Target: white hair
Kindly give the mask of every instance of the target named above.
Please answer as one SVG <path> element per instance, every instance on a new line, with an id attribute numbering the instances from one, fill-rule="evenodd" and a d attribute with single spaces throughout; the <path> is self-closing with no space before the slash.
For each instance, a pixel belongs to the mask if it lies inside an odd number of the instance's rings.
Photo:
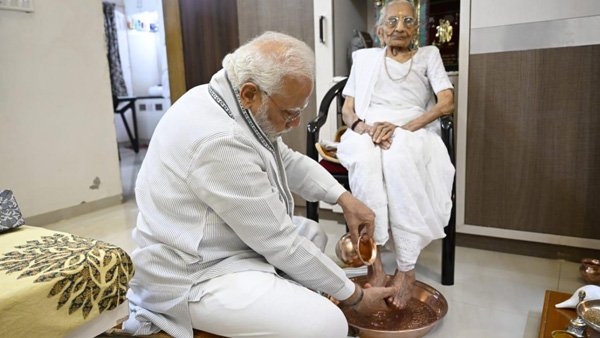
<path id="1" fill-rule="evenodd" d="M 412 10 L 413 14 L 413 15 L 417 15 L 415 6 L 413 1 L 411 0 L 392 0 L 384 5 L 381 10 L 380 13 L 379 18 L 377 22 L 377 26 L 381 26 L 386 18 L 388 9 L 393 5 L 400 4 L 402 4 L 409 5 Z"/>
<path id="2" fill-rule="evenodd" d="M 314 82 L 315 66 L 315 61 L 313 52 L 307 44 L 293 37 L 277 32 L 268 31 L 243 45 L 231 53 L 225 56 L 222 63 L 234 88 L 239 89 L 242 84 L 249 82 L 256 84 L 260 89 L 270 94 L 276 93 L 280 91 L 285 76 L 296 77 L 305 77 Z"/>

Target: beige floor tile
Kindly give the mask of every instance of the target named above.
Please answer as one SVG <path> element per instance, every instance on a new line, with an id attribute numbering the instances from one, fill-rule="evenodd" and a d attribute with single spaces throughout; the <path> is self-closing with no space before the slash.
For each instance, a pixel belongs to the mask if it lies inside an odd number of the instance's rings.
<path id="1" fill-rule="evenodd" d="M 438 326 L 434 328 L 427 337 L 432 338 L 474 338 L 483 337 L 488 338 L 525 337 L 529 338 L 525 331 L 527 317 L 517 313 L 500 309 L 493 306 L 479 306 L 467 303 L 456 301 L 449 308 L 448 314 Z"/>
<path id="2" fill-rule="evenodd" d="M 133 199 L 122 204 L 66 220 L 44 226 L 44 228 L 52 230 L 65 232 L 85 237 L 101 240 L 118 246 L 130 253 L 136 247 L 131 237 L 131 230 L 133 229 L 137 215 L 137 207 Z"/>
<path id="3" fill-rule="evenodd" d="M 560 262 L 560 273 L 558 286 L 556 290 L 562 292 L 568 293 L 572 293 L 580 287 L 586 284 L 584 280 L 581 277 L 579 269 L 580 263 L 569 262 L 562 260 Z"/>
<path id="4" fill-rule="evenodd" d="M 444 322 L 430 337 L 537 337 L 545 290 L 557 288 L 561 261 L 501 253 L 476 249 L 457 247 L 456 258 L 455 286 L 444 286 L 440 284 L 441 245 L 439 241 L 433 243 L 423 251 L 417 265 L 417 278 L 439 290 L 449 302 L 449 313 Z"/>

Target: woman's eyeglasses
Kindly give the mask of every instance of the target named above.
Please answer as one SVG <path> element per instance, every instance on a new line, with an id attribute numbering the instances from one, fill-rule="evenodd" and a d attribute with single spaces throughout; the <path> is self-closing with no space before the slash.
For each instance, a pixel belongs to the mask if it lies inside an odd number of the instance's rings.
<path id="1" fill-rule="evenodd" d="M 384 22 L 385 25 L 389 28 L 396 28 L 399 23 L 401 22 L 405 25 L 404 26 L 408 28 L 412 28 L 416 26 L 417 22 L 415 18 L 410 16 L 405 16 L 401 17 L 397 16 L 389 16 Z"/>

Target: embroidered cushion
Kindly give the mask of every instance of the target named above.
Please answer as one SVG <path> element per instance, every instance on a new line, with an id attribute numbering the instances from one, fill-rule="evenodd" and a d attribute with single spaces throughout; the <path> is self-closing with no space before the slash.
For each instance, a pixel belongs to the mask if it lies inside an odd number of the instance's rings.
<path id="1" fill-rule="evenodd" d="M 11 190 L 0 190 L 0 233 L 7 231 L 11 229 L 19 227 L 25 223 L 15 198 Z"/>

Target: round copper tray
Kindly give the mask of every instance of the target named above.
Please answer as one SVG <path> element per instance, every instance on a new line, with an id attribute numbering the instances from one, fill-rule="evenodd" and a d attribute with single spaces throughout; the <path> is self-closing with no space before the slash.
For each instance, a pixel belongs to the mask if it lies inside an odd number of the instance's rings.
<path id="1" fill-rule="evenodd" d="M 420 281 L 416 281 L 413 290 L 413 295 L 406 308 L 399 310 L 392 310 L 374 314 L 368 318 L 363 316 L 359 317 L 353 312 L 349 311 L 345 311 L 352 333 L 362 338 L 415 338 L 422 337 L 428 333 L 446 314 L 448 310 L 448 304 L 444 296 L 438 291 L 432 287 Z M 366 282 L 366 276 L 358 276 L 351 279 L 361 286 Z"/>

